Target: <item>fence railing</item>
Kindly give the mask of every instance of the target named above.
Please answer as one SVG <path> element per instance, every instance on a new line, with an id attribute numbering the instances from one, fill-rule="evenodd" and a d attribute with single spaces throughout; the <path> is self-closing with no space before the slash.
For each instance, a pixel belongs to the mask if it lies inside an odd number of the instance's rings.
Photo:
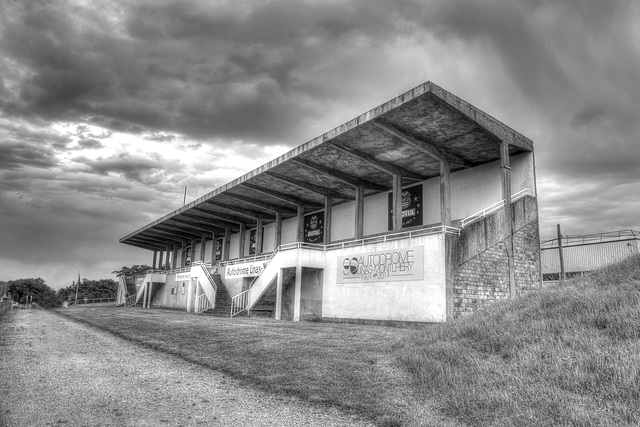
<path id="1" fill-rule="evenodd" d="M 72 305 L 90 304 L 99 303 L 115 302 L 117 298 L 114 297 L 110 298 L 90 298 L 92 299 L 86 298 L 79 299 L 76 301 L 74 300 Z"/>
<path id="2" fill-rule="evenodd" d="M 215 291 L 211 291 L 201 294 L 196 297 L 196 301 L 194 310 L 195 314 L 199 314 L 213 307 L 211 301 L 214 297 Z"/>

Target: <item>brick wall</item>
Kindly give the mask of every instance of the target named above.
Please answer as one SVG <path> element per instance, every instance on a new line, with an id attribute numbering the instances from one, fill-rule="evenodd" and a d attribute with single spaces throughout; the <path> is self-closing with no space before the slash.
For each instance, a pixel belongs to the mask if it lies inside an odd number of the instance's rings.
<path id="1" fill-rule="evenodd" d="M 515 202 L 510 213 L 513 223 L 514 233 L 511 237 L 507 213 L 504 209 L 464 229 L 460 237 L 453 241 L 452 258 L 452 317 L 458 317 L 475 311 L 495 301 L 511 297 L 540 287 L 540 252 L 537 204 L 534 197 L 525 197 Z M 509 255 L 511 243 L 513 241 L 513 256 L 511 261 Z"/>

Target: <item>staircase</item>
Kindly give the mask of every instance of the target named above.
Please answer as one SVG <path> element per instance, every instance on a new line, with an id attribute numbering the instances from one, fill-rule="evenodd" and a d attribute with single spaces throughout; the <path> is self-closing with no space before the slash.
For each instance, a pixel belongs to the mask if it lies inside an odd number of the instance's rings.
<path id="1" fill-rule="evenodd" d="M 217 290 L 215 300 L 214 308 L 205 311 L 200 314 L 207 315 L 217 317 L 230 317 L 231 303 L 231 298 L 229 294 L 226 289 L 226 286 L 222 283 L 221 278 L 219 274 L 211 275 L 217 286 Z"/>

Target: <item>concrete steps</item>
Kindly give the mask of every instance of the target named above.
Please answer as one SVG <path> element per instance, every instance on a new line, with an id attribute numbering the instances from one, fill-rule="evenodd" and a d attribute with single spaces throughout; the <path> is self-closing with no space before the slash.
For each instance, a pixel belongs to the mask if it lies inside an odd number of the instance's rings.
<path id="1" fill-rule="evenodd" d="M 231 297 L 227 291 L 226 287 L 221 280 L 220 275 L 216 274 L 212 275 L 217 287 L 215 305 L 213 309 L 206 310 L 201 314 L 205 315 L 217 317 L 230 317 L 231 309 Z"/>

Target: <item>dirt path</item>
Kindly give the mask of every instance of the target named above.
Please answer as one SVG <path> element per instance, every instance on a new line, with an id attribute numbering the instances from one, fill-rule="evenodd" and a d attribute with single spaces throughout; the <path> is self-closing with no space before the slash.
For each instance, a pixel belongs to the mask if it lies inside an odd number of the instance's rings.
<path id="1" fill-rule="evenodd" d="M 315 407 L 294 398 L 274 396 L 249 388 L 226 376 L 171 356 L 141 347 L 103 331 L 77 323 L 63 316 L 40 310 L 14 310 L 0 319 L 0 426 L 53 426 L 61 425 L 84 426 L 283 426 L 366 426 L 370 424 L 331 408 Z"/>

